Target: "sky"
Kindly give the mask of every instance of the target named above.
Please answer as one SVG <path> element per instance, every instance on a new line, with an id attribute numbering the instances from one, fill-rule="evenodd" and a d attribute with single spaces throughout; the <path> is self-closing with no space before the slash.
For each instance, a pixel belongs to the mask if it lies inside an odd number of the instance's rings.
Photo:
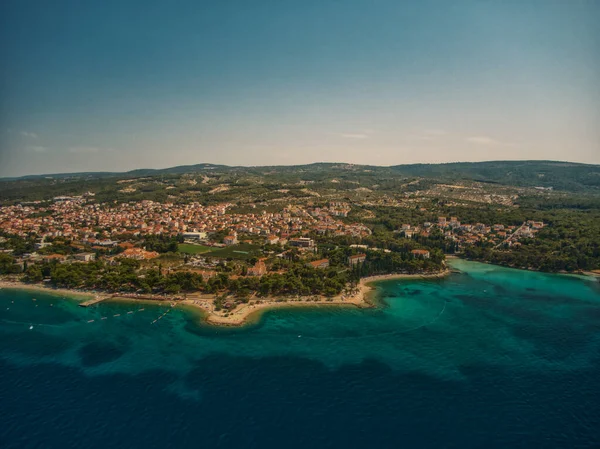
<path id="1" fill-rule="evenodd" d="M 115 171 L 203 163 L 235 165 L 286 165 L 319 162 L 343 162 L 379 165 L 465 161 L 542 159 L 600 164 L 600 2 L 595 0 L 410 0 L 189 0 L 156 2 L 149 0 L 3 0 L 0 6 L 0 176 L 87 171 Z"/>

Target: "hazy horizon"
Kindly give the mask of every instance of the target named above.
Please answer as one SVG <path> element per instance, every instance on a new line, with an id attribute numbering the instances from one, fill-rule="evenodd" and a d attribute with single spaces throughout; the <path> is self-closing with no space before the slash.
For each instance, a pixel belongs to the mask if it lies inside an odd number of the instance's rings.
<path id="1" fill-rule="evenodd" d="M 511 2 L 358 0 L 257 1 L 226 0 L 222 2 L 186 1 L 176 4 L 130 0 L 93 3 L 64 0 L 52 2 L 7 0 L 0 5 L 0 62 L 4 70 L 0 78 L 0 176 L 105 171 L 113 172 L 209 163 L 238 166 L 299 165 L 323 161 L 385 166 L 418 163 L 472 162 L 502 160 L 551 160 L 600 165 L 600 2 L 537 0 Z"/>

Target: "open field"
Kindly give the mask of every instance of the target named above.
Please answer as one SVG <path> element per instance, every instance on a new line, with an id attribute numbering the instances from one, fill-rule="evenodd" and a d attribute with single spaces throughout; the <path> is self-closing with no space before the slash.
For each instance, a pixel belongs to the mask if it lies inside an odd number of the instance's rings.
<path id="1" fill-rule="evenodd" d="M 240 244 L 214 250 L 206 254 L 212 257 L 237 259 L 244 260 L 249 259 L 253 257 L 257 257 L 261 255 L 258 244 L 256 245 L 245 243 Z"/>
<path id="2" fill-rule="evenodd" d="M 178 247 L 178 251 L 182 253 L 191 254 L 193 255 L 198 254 L 207 253 L 205 252 L 209 252 L 214 249 L 213 248 L 208 246 L 191 244 L 183 243 L 185 244 L 179 244 Z"/>

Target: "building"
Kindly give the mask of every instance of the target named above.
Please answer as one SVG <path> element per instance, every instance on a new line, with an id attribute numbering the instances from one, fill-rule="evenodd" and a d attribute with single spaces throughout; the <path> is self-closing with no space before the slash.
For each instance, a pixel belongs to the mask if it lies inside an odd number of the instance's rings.
<path id="1" fill-rule="evenodd" d="M 430 252 L 427 250 L 420 249 L 416 249 L 411 251 L 412 256 L 416 258 L 420 258 L 429 259 L 430 257 Z"/>
<path id="2" fill-rule="evenodd" d="M 67 258 L 67 256 L 59 254 L 53 254 L 49 255 L 43 256 L 42 260 L 45 262 L 49 263 L 55 261 L 59 263 L 65 262 Z"/>
<path id="3" fill-rule="evenodd" d="M 237 236 L 235 235 L 229 235 L 225 237 L 224 240 L 225 245 L 229 245 L 228 246 L 237 244 L 238 242 Z"/>
<path id="4" fill-rule="evenodd" d="M 124 251 L 115 257 L 121 257 L 138 260 L 152 259 L 153 258 L 159 257 L 159 253 L 154 251 L 147 251 L 143 249 L 139 248 L 129 248 Z"/>
<path id="5" fill-rule="evenodd" d="M 205 232 L 184 232 L 182 235 L 184 239 L 195 240 L 207 239 L 207 233 Z"/>
<path id="6" fill-rule="evenodd" d="M 269 244 L 273 245 L 278 243 L 279 241 L 279 237 L 275 235 L 268 235 L 266 239 L 266 243 Z"/>
<path id="7" fill-rule="evenodd" d="M 44 248 L 52 245 L 52 244 L 48 242 L 40 241 L 41 242 L 36 242 L 34 245 L 34 247 L 36 250 Z"/>
<path id="8" fill-rule="evenodd" d="M 359 254 L 353 255 L 348 257 L 348 263 L 351 267 L 352 266 L 362 263 L 366 260 L 366 254 L 362 253 L 363 254 Z"/>
<path id="9" fill-rule="evenodd" d="M 76 254 L 73 256 L 75 260 L 86 262 L 89 262 L 95 260 L 95 254 L 93 253 L 78 253 L 80 254 Z"/>
<path id="10" fill-rule="evenodd" d="M 329 260 L 327 259 L 322 259 L 314 261 L 308 263 L 307 265 L 309 265 L 317 269 L 323 269 L 329 267 Z"/>
<path id="11" fill-rule="evenodd" d="M 289 244 L 292 246 L 300 247 L 305 248 L 313 247 L 314 245 L 314 241 L 310 238 L 304 237 L 301 237 L 297 238 L 293 238 L 289 240 Z"/>
<path id="12" fill-rule="evenodd" d="M 97 240 L 96 245 L 104 247 L 113 247 L 117 246 L 118 242 L 110 240 L 111 239 L 107 239 L 99 241 L 98 242 Z"/>
<path id="13" fill-rule="evenodd" d="M 261 260 L 259 260 L 254 266 L 248 269 L 248 276 L 255 276 L 259 277 L 265 274 L 266 274 L 267 270 L 265 263 Z"/>

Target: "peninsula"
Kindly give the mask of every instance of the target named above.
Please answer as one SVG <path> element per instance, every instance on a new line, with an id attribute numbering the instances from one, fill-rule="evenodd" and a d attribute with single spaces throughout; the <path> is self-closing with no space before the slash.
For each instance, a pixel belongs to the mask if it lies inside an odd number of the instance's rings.
<path id="1" fill-rule="evenodd" d="M 446 272 L 446 258 L 456 256 L 514 267 L 557 272 L 591 272 L 600 269 L 600 194 L 590 173 L 600 173 L 598 166 L 545 162 L 492 162 L 486 163 L 383 167 L 337 164 L 284 167 L 231 167 L 206 164 L 157 171 L 145 170 L 128 173 L 57 175 L 0 181 L 0 275 L 12 285 L 39 286 L 113 298 L 162 300 L 201 309 L 209 324 L 241 325 L 251 315 L 270 308 L 308 306 L 340 306 L 367 307 L 368 281 L 385 276 L 439 276 Z M 549 176 L 527 177 L 529 173 L 543 172 Z"/>

